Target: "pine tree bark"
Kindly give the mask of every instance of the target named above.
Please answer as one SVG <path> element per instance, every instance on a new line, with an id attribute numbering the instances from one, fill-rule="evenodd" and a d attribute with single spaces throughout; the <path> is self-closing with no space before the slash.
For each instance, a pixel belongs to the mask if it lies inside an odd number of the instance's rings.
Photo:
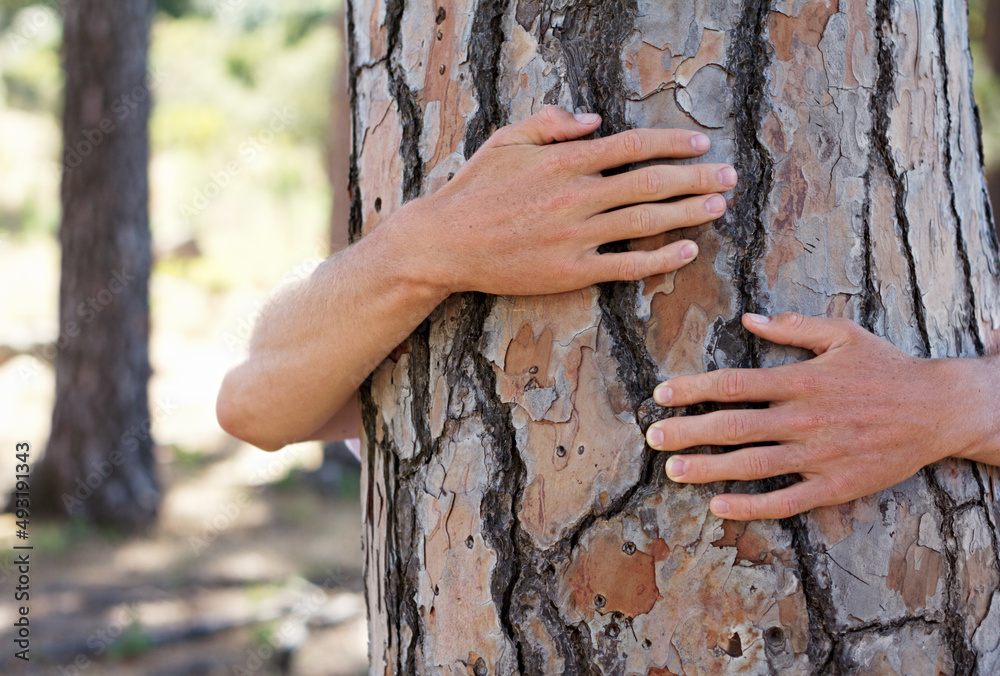
<path id="1" fill-rule="evenodd" d="M 685 413 L 658 409 L 649 397 L 656 382 L 671 376 L 721 367 L 777 365 L 809 355 L 755 341 L 738 324 L 744 310 L 849 317 L 915 355 L 942 357 L 995 353 L 1000 345 L 1000 257 L 984 181 L 971 84 L 965 5 L 959 0 L 810 0 L 790 1 L 642 0 L 351 0 L 348 11 L 354 124 L 352 233 L 362 237 L 402 203 L 442 186 L 495 128 L 551 104 L 603 115 L 602 135 L 637 126 L 697 128 L 713 138 L 709 161 L 733 161 L 742 179 L 724 220 L 692 232 L 702 255 L 674 274 L 547 297 L 452 296 L 363 387 L 365 551 L 372 673 L 565 674 L 992 674 L 1000 672 L 1000 585 L 995 504 L 984 468 L 965 461 L 940 462 L 881 494 L 789 519 L 745 524 L 718 520 L 708 512 L 708 497 L 724 489 L 753 491 L 773 489 L 785 480 L 723 486 L 674 485 L 663 477 L 664 456 L 644 446 L 644 429 L 657 417 Z"/>
<path id="2" fill-rule="evenodd" d="M 56 361 L 56 396 L 50 441 L 32 476 L 33 506 L 38 510 L 85 516 L 95 521 L 132 530 L 146 526 L 155 518 L 160 498 L 153 457 L 147 389 L 150 374 L 148 285 L 151 266 L 151 247 L 148 214 L 148 127 L 150 95 L 146 63 L 154 1 L 70 0 L 65 4 L 63 58 L 65 87 L 63 175 L 61 189 L 62 214 L 59 237 L 62 254 L 59 311 L 60 331 Z"/>

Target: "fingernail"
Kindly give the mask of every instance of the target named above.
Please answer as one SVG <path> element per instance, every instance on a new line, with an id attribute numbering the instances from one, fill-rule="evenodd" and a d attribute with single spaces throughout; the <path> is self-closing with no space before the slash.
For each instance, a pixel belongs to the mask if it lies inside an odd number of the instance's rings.
<path id="1" fill-rule="evenodd" d="M 673 392 L 671 387 L 663 385 L 655 388 L 653 395 L 654 401 L 658 404 L 667 406 L 672 398 Z"/>
<path id="2" fill-rule="evenodd" d="M 574 117 L 578 123 L 589 125 L 600 121 L 600 115 L 592 113 L 575 113 Z"/>
<path id="3" fill-rule="evenodd" d="M 663 444 L 664 438 L 663 432 L 658 427 L 651 427 L 647 432 L 647 442 L 650 446 L 655 448 Z"/>
<path id="4" fill-rule="evenodd" d="M 710 140 L 706 135 L 698 133 L 691 137 L 691 143 L 694 149 L 699 152 L 703 152 L 708 150 L 710 146 Z"/>
<path id="5" fill-rule="evenodd" d="M 684 475 L 686 470 L 686 463 L 680 457 L 673 457 L 667 463 L 666 468 L 667 476 L 672 480 L 676 481 Z"/>
<path id="6" fill-rule="evenodd" d="M 693 260 L 697 256 L 698 252 L 698 248 L 696 244 L 692 243 L 688 243 L 683 246 L 681 251 L 682 259 L 686 262 Z"/>
<path id="7" fill-rule="evenodd" d="M 754 313 L 745 313 L 748 320 L 754 323 L 761 324 L 767 323 L 771 321 L 771 318 L 767 316 Z"/>
<path id="8" fill-rule="evenodd" d="M 724 199 L 719 195 L 715 195 L 706 200 L 705 205 L 706 210 L 710 213 L 716 214 L 721 213 L 725 209 L 726 203 Z"/>
<path id="9" fill-rule="evenodd" d="M 729 513 L 730 507 L 728 503 L 724 500 L 716 498 L 712 501 L 711 505 L 711 509 L 715 514 L 719 515 L 723 515 Z"/>
<path id="10" fill-rule="evenodd" d="M 731 187 L 736 185 L 738 177 L 736 171 L 731 167 L 726 166 L 719 171 L 719 179 L 722 185 Z"/>

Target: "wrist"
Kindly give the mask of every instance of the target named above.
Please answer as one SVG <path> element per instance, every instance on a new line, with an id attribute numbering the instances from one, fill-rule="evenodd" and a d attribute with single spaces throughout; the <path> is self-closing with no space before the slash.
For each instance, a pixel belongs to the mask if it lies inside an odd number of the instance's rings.
<path id="1" fill-rule="evenodd" d="M 427 246 L 432 235 L 427 233 L 424 226 L 428 223 L 425 208 L 426 198 L 417 198 L 404 205 L 389 218 L 367 236 L 378 249 L 373 257 L 390 272 L 405 289 L 436 307 L 453 293 L 460 291 L 440 271 L 434 256 Z"/>
<path id="2" fill-rule="evenodd" d="M 939 382 L 942 391 L 956 410 L 949 421 L 957 442 L 957 449 L 952 456 L 996 465 L 1000 463 L 1000 392 L 1000 360 L 996 357 L 934 360 L 941 363 L 944 368 Z"/>

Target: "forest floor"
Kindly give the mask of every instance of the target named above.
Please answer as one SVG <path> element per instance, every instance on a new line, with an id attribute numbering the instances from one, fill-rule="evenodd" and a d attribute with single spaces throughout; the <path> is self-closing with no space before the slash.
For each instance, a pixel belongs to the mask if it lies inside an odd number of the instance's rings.
<path id="1" fill-rule="evenodd" d="M 31 665 L 13 658 L 10 628 L 15 620 L 14 515 L 0 516 L 0 674 L 147 676 L 254 675 L 337 676 L 367 673 L 367 632 L 361 573 L 359 479 L 356 470 L 348 470 L 334 485 L 318 483 L 313 472 L 323 459 L 320 444 L 299 444 L 270 455 L 233 439 L 219 429 L 214 414 L 215 393 L 228 365 L 238 358 L 254 309 L 266 292 L 232 287 L 209 293 L 185 277 L 162 269 L 154 275 L 150 405 L 163 498 L 158 524 L 148 533 L 130 538 L 77 522 L 30 522 L 30 589 Z M 53 335 L 58 253 L 51 242 L 0 241 L 0 288 L 18 290 L 0 295 L 0 315 L 16 321 L 0 323 L 0 344 L 29 350 L 0 364 L 0 498 L 13 486 L 13 443 L 28 439 L 34 461 L 43 453 L 52 407 L 54 377 L 51 367 L 33 354 L 30 346 Z"/>
<path id="2" fill-rule="evenodd" d="M 10 631 L 0 635 L 0 674 L 84 674 L 124 676 L 198 676 L 243 674 L 317 676 L 353 675 L 367 673 L 367 634 L 360 565 L 360 510 L 356 499 L 322 497 L 306 473 L 296 472 L 280 483 L 253 487 L 237 480 L 240 448 L 234 444 L 200 456 L 181 458 L 164 466 L 166 491 L 160 522 L 152 533 L 130 539 L 77 523 L 33 523 L 31 534 L 31 669 L 12 658 Z M 15 618 L 11 604 L 14 578 L 9 544 L 4 543 L 0 569 L 4 592 L 2 625 L 9 628 Z M 6 514 L 0 532 L 13 533 L 13 518 Z"/>

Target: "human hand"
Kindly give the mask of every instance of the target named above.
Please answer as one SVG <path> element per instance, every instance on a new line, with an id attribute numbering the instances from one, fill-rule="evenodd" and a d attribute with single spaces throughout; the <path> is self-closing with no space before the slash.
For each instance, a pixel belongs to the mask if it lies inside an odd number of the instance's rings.
<path id="1" fill-rule="evenodd" d="M 610 280 L 635 280 L 677 269 L 697 256 L 696 243 L 683 239 L 654 250 L 599 254 L 596 249 L 607 242 L 657 235 L 670 230 L 710 222 L 725 213 L 726 201 L 719 193 L 733 187 L 738 177 L 730 165 L 650 166 L 603 178 L 600 171 L 659 158 L 688 158 L 706 153 L 710 140 L 702 134 L 683 130 L 632 130 L 597 140 L 573 140 L 594 132 L 600 125 L 599 115 L 575 115 L 551 106 L 527 119 L 498 130 L 445 186 L 431 196 L 407 203 L 400 233 L 413 259 L 422 262 L 424 279 L 440 285 L 445 293 L 470 290 L 509 295 L 537 295 L 567 291 Z M 685 195 L 698 195 L 666 203 L 662 201 Z"/>
<path id="2" fill-rule="evenodd" d="M 779 445 L 749 447 L 720 454 L 675 455 L 666 462 L 667 475 L 676 482 L 703 483 L 727 480 L 752 480 L 799 473 L 804 481 L 760 495 L 726 494 L 713 497 L 709 507 L 720 518 L 739 520 L 785 518 L 819 506 L 841 504 L 902 482 L 928 464 L 949 456 L 972 457 L 983 444 L 982 421 L 996 416 L 969 404 L 975 401 L 977 359 L 922 359 L 913 357 L 848 320 L 808 317 L 792 312 L 770 318 L 747 314 L 742 319 L 746 329 L 771 342 L 808 348 L 819 356 L 807 361 L 765 369 L 723 369 L 704 374 L 677 377 L 657 386 L 653 399 L 662 406 L 678 407 L 703 402 L 770 402 L 770 408 L 722 410 L 702 415 L 669 418 L 652 424 L 646 438 L 654 450 L 675 451 L 702 445 L 736 445 L 775 442 Z"/>

